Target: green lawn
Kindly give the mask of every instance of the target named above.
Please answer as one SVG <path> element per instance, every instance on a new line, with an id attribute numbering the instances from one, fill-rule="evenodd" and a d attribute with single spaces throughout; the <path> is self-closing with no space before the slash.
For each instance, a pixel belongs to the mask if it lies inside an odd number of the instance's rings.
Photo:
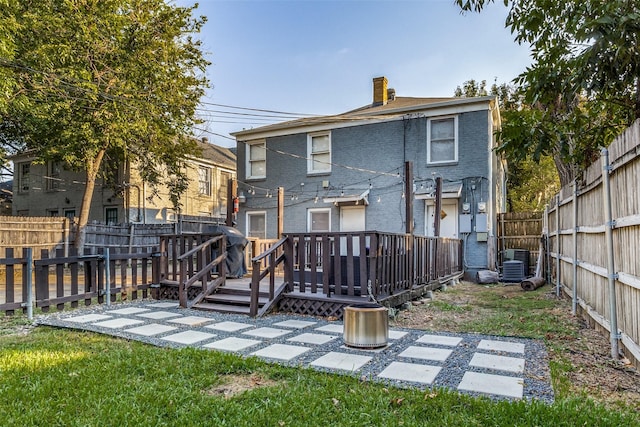
<path id="1" fill-rule="evenodd" d="M 563 398 L 552 405 L 520 401 L 513 402 L 476 398 L 443 390 L 427 391 L 395 389 L 349 377 L 269 364 L 253 358 L 245 359 L 229 354 L 189 348 L 179 350 L 161 348 L 87 332 L 42 327 L 38 327 L 25 334 L 0 334 L 0 426 L 198 426 L 394 426 L 398 425 L 453 426 L 629 426 L 640 424 L 638 413 L 608 409 L 593 400 L 578 396 Z M 224 390 L 236 387 L 245 379 L 248 385 L 232 396 L 225 395 Z M 19 319 L 0 318 L 0 324 L 17 323 Z"/>

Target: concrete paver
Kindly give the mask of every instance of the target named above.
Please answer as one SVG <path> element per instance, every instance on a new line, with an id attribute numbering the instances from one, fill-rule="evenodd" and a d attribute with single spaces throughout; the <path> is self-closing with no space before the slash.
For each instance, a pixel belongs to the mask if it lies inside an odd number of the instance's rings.
<path id="1" fill-rule="evenodd" d="M 432 333 L 416 330 L 390 328 L 388 345 L 373 349 L 344 346 L 342 322 L 282 315 L 254 319 L 240 315 L 228 315 L 181 309 L 174 301 L 154 301 L 116 304 L 110 307 L 96 306 L 42 316 L 37 323 L 94 331 L 164 346 L 195 346 L 203 349 L 230 352 L 243 356 L 257 356 L 269 362 L 311 367 L 341 374 L 365 376 L 378 381 L 405 386 L 425 387 L 444 386 L 466 393 L 479 394 L 508 399 L 535 398 L 552 401 L 553 395 L 548 371 L 539 360 L 545 353 L 544 346 L 531 340 L 458 334 Z M 535 390 L 543 390 L 545 395 L 532 395 L 530 389 L 535 381 Z"/>
<path id="2" fill-rule="evenodd" d="M 306 347 L 282 344 L 273 344 L 269 346 L 257 351 L 252 353 L 252 355 L 267 358 L 277 359 L 284 360 L 291 360 L 300 355 L 310 350 L 310 348 Z"/>
<path id="3" fill-rule="evenodd" d="M 522 397 L 523 391 L 523 379 L 521 378 L 474 372 L 466 372 L 463 377 L 458 387 L 459 390 L 473 391 L 486 394 L 490 394 L 516 398 Z"/>
<path id="4" fill-rule="evenodd" d="M 481 340 L 478 345 L 478 349 L 483 350 L 488 350 L 500 352 L 518 353 L 523 354 L 525 350 L 524 344 L 505 341 L 487 340 Z"/>
<path id="5" fill-rule="evenodd" d="M 382 371 L 378 376 L 384 378 L 406 381 L 412 381 L 431 385 L 442 368 L 437 366 L 399 362 L 392 362 L 389 366 Z"/>

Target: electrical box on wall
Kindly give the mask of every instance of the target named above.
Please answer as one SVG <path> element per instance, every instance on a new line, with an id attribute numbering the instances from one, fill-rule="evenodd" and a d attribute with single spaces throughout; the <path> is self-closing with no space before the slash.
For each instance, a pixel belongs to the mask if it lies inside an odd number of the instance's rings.
<path id="1" fill-rule="evenodd" d="M 487 242 L 488 238 L 488 233 L 486 232 L 479 232 L 475 235 L 477 235 L 477 241 L 480 242 Z"/>
<path id="2" fill-rule="evenodd" d="M 468 203 L 463 203 L 462 206 L 462 211 L 465 213 L 469 213 L 470 211 L 470 204 Z"/>
<path id="3" fill-rule="evenodd" d="M 472 216 L 468 214 L 461 214 L 463 215 L 459 215 L 459 232 L 462 233 L 471 233 L 472 231 L 471 222 L 471 218 Z"/>
<path id="4" fill-rule="evenodd" d="M 484 232 L 488 232 L 487 214 L 476 214 L 475 231 L 478 233 Z"/>
<path id="5" fill-rule="evenodd" d="M 478 213 L 486 213 L 486 207 L 487 209 L 486 202 L 478 202 L 477 209 L 478 207 Z"/>

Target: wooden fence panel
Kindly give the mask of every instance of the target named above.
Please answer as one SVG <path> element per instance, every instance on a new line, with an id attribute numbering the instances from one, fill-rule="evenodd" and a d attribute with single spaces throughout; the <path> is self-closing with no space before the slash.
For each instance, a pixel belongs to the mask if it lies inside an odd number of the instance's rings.
<path id="1" fill-rule="evenodd" d="M 540 251 L 540 240 L 542 233 L 542 222 L 543 212 L 511 212 L 498 214 L 498 234 L 497 238 L 498 246 L 498 261 L 500 266 L 507 260 L 506 256 L 508 249 L 520 249 L 529 251 L 529 257 L 528 261 L 529 269 L 525 274 L 533 274 L 535 270 L 536 265 Z"/>
<path id="2" fill-rule="evenodd" d="M 34 257 L 38 257 L 41 249 L 69 249 L 71 234 L 71 222 L 68 218 L 56 217 L 32 217 L 10 216 L 0 216 L 0 249 L 12 248 L 17 251 L 26 248 L 34 248 Z"/>
<path id="3" fill-rule="evenodd" d="M 613 276 L 616 289 L 617 322 L 620 344 L 627 356 L 640 366 L 640 261 L 640 180 L 640 121 L 636 121 L 634 125 L 613 141 L 609 148 L 611 204 L 613 224 L 606 224 L 604 193 L 602 183 L 602 163 L 599 159 L 585 171 L 578 181 L 578 193 L 575 201 L 577 208 L 577 228 L 574 222 L 574 189 L 569 187 L 562 188 L 558 197 L 559 205 L 548 208 L 546 220 L 548 226 L 547 235 L 553 260 L 551 267 L 551 276 L 556 285 L 570 296 L 576 295 L 575 306 L 602 328 L 610 332 L 611 306 L 609 295 L 609 277 L 607 255 L 606 228 L 613 225 L 613 252 L 615 268 Z M 577 253 L 573 249 L 574 231 L 576 235 Z M 574 262 L 577 270 L 574 279 Z"/>

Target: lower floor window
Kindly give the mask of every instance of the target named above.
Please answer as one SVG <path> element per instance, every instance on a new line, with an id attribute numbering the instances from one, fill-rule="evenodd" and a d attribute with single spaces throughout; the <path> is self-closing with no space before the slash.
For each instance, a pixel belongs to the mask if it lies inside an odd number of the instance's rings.
<path id="1" fill-rule="evenodd" d="M 105 220 L 107 224 L 117 224 L 118 222 L 118 209 L 116 208 L 106 208 L 105 211 Z"/>
<path id="2" fill-rule="evenodd" d="M 257 238 L 266 239 L 266 212 L 247 212 L 247 236 L 250 237 Z"/>
<path id="3" fill-rule="evenodd" d="M 308 209 L 308 232 L 328 232 L 331 230 L 330 217 L 331 209 L 321 209 Z"/>

